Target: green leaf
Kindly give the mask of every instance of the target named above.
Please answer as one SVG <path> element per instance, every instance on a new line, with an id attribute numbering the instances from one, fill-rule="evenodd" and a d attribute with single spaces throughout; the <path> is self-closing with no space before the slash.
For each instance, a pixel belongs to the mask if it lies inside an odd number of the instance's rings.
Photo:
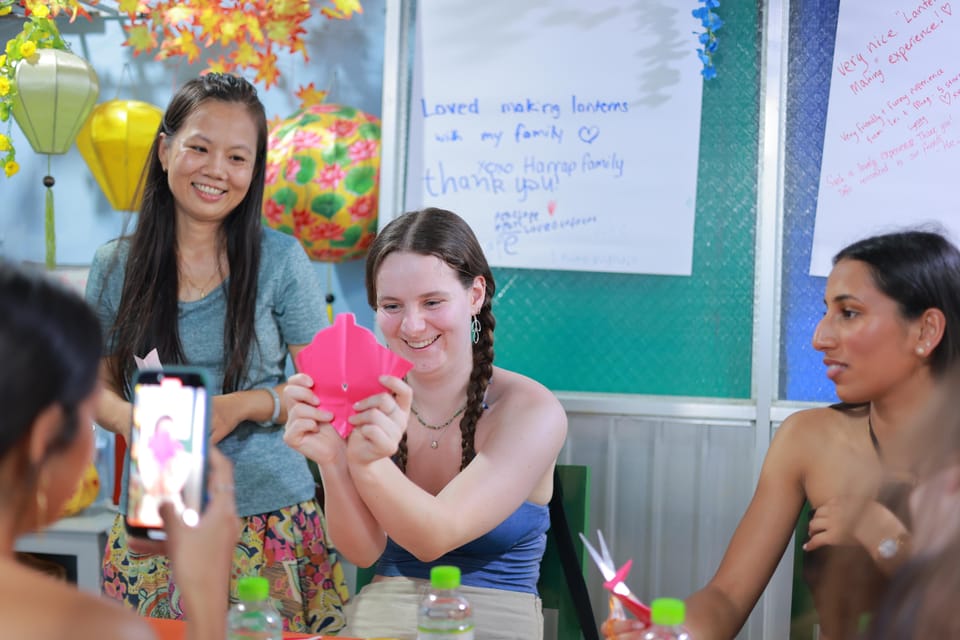
<path id="1" fill-rule="evenodd" d="M 300 167 L 295 177 L 295 183 L 302 185 L 309 183 L 315 175 L 317 170 L 317 164 L 315 159 L 309 156 L 296 156 L 296 158 L 300 163 Z"/>
<path id="2" fill-rule="evenodd" d="M 337 164 L 343 166 L 350 163 L 348 147 L 338 142 L 321 154 L 323 161 L 328 164 Z"/>
<path id="3" fill-rule="evenodd" d="M 325 218 L 330 219 L 343 207 L 346 201 L 341 195 L 334 193 L 325 193 L 316 197 L 311 201 L 310 208 L 312 212 Z"/>
<path id="4" fill-rule="evenodd" d="M 376 172 L 373 167 L 359 167 L 349 171 L 344 181 L 344 187 L 351 192 L 360 195 L 368 193 L 374 187 Z"/>
<path id="5" fill-rule="evenodd" d="M 362 138 L 367 139 L 379 140 L 381 136 L 381 129 L 379 125 L 372 123 L 367 123 L 358 127 L 358 133 Z"/>
<path id="6" fill-rule="evenodd" d="M 362 228 L 358 225 L 353 225 L 345 229 L 342 240 L 331 240 L 329 244 L 331 247 L 336 248 L 342 247 L 347 248 L 354 246 L 359 240 L 362 235 Z"/>
<path id="7" fill-rule="evenodd" d="M 295 207 L 298 197 L 295 191 L 289 187 L 281 187 L 271 198 L 277 203 L 284 207 L 286 211 Z"/>

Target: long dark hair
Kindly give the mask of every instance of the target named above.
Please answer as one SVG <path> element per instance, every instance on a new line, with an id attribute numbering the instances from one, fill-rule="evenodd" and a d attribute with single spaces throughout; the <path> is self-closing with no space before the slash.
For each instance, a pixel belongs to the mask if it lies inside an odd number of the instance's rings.
<path id="1" fill-rule="evenodd" d="M 402 251 L 440 258 L 456 272 L 464 288 L 470 287 L 477 276 L 482 276 L 486 283 L 485 297 L 477 317 L 481 328 L 478 341 L 473 346 L 473 365 L 467 390 L 467 403 L 460 423 L 461 435 L 461 470 L 475 457 L 475 435 L 476 425 L 484 409 L 484 396 L 492 375 L 494 355 L 493 347 L 495 320 L 492 310 L 492 301 L 495 291 L 494 278 L 477 238 L 467 223 L 453 212 L 437 208 L 429 208 L 403 214 L 389 223 L 374 239 L 366 259 L 365 278 L 368 303 L 376 311 L 376 276 L 384 259 L 392 253 Z M 406 438 L 405 434 L 400 443 L 397 459 L 401 469 L 405 470 L 407 455 Z"/>
<path id="2" fill-rule="evenodd" d="M 64 416 L 60 432 L 46 452 L 47 456 L 65 448 L 73 442 L 78 432 L 77 408 L 92 392 L 96 383 L 102 344 L 101 332 L 97 318 L 81 297 L 38 274 L 26 272 L 4 261 L 0 261 L 0 363 L 0 405 L 3 409 L 0 419 L 0 460 L 5 464 L 9 455 L 25 442 L 38 415 L 51 405 L 60 405 Z M 24 455 L 16 476 L 35 483 L 39 469 L 28 467 L 28 460 Z"/>
<path id="3" fill-rule="evenodd" d="M 896 301 L 904 318 L 911 320 L 918 318 L 929 308 L 938 308 L 944 313 L 946 324 L 942 340 L 930 357 L 931 372 L 936 376 L 942 376 L 950 365 L 958 361 L 960 354 L 960 251 L 941 234 L 929 231 L 913 230 L 873 236 L 854 243 L 841 250 L 833 259 L 834 264 L 844 259 L 861 261 L 868 266 L 877 287 L 886 295 Z"/>
<path id="4" fill-rule="evenodd" d="M 244 105 L 257 125 L 257 148 L 253 175 L 246 197 L 221 224 L 219 241 L 226 254 L 229 267 L 229 284 L 226 291 L 227 311 L 224 321 L 224 372 L 222 393 L 238 390 L 246 373 L 248 355 L 255 338 L 254 319 L 262 233 L 261 218 L 267 146 L 267 128 L 264 108 L 253 85 L 241 78 L 229 74 L 211 73 L 186 82 L 172 99 L 160 125 L 149 155 L 142 202 L 136 229 L 131 237 L 121 297 L 111 335 L 114 347 L 110 373 L 123 394 L 129 398 L 129 381 L 134 369 L 134 355 L 145 355 L 151 348 L 157 348 L 160 361 L 166 363 L 185 363 L 185 358 L 178 330 L 178 299 L 179 277 L 173 195 L 159 159 L 160 133 L 172 138 L 191 114 L 207 101 L 214 100 Z"/>

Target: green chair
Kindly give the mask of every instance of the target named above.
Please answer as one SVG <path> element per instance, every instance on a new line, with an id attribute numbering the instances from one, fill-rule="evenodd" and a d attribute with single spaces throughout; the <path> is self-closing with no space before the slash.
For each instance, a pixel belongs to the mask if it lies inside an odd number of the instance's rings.
<path id="1" fill-rule="evenodd" d="M 559 549 L 554 522 L 547 534 L 547 547 L 541 563 L 538 587 L 544 609 L 558 610 L 557 640 L 579 640 L 582 636 L 575 603 L 567 584 Z M 558 481 L 565 513 L 577 561 L 577 567 L 583 576 L 587 575 L 587 555 L 578 533 L 588 534 L 590 502 L 590 467 L 581 465 L 557 465 L 555 477 Z"/>
<path id="2" fill-rule="evenodd" d="M 558 610 L 557 640 L 579 640 L 582 636 L 573 598 L 567 585 L 555 530 L 553 525 L 547 534 L 547 546 L 541 563 L 538 587 L 544 609 L 554 609 Z M 557 465 L 555 477 L 558 481 L 558 487 L 575 551 L 578 567 L 582 575 L 586 576 L 587 557 L 578 533 L 587 533 L 590 501 L 590 467 L 579 465 Z M 375 576 L 375 566 L 357 569 L 356 586 L 357 592 Z"/>
<path id="3" fill-rule="evenodd" d="M 791 609 L 790 640 L 815 640 L 818 636 L 818 618 L 811 591 L 802 576 L 805 551 L 801 548 L 808 537 L 808 525 L 810 505 L 805 502 L 796 527 L 794 537 L 795 546 Z"/>

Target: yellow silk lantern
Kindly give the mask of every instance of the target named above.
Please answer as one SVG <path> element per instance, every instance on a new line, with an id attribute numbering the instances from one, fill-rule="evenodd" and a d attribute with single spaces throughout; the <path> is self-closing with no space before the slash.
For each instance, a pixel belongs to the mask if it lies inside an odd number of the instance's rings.
<path id="1" fill-rule="evenodd" d="M 144 174 L 143 170 L 163 115 L 162 109 L 149 103 L 132 100 L 110 100 L 95 107 L 78 134 L 76 142 L 79 150 L 101 189 L 113 208 L 122 211 L 134 211 L 139 209 Z"/>
<path id="2" fill-rule="evenodd" d="M 297 237 L 310 257 L 318 261 L 337 262 L 358 258 L 364 255 L 377 230 L 378 186 L 380 163 L 380 122 L 377 117 L 348 106 L 328 104 L 310 105 L 270 128 L 263 216 L 267 225 Z"/>
<path id="3" fill-rule="evenodd" d="M 93 68 L 82 58 L 67 51 L 56 49 L 39 49 L 34 56 L 21 60 L 17 65 L 14 75 L 17 92 L 13 99 L 11 112 L 34 151 L 45 154 L 65 154 L 74 141 L 79 130 L 93 107 L 99 93 L 99 83 Z M 45 219 L 46 263 L 51 270 L 55 265 L 55 230 L 52 187 L 55 181 L 49 173 L 49 161 L 48 157 L 48 175 L 42 180 L 46 188 Z"/>

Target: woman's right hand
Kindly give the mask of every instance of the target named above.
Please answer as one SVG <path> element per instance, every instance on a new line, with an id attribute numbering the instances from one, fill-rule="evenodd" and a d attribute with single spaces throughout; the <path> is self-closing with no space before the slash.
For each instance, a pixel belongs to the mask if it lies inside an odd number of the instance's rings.
<path id="1" fill-rule="evenodd" d="M 322 466 L 333 461 L 345 450 L 345 443 L 332 424 L 334 414 L 319 407 L 319 398 L 312 392 L 313 380 L 306 373 L 297 373 L 289 378 L 282 392 L 282 398 L 288 416 L 284 431 L 284 443 Z"/>

